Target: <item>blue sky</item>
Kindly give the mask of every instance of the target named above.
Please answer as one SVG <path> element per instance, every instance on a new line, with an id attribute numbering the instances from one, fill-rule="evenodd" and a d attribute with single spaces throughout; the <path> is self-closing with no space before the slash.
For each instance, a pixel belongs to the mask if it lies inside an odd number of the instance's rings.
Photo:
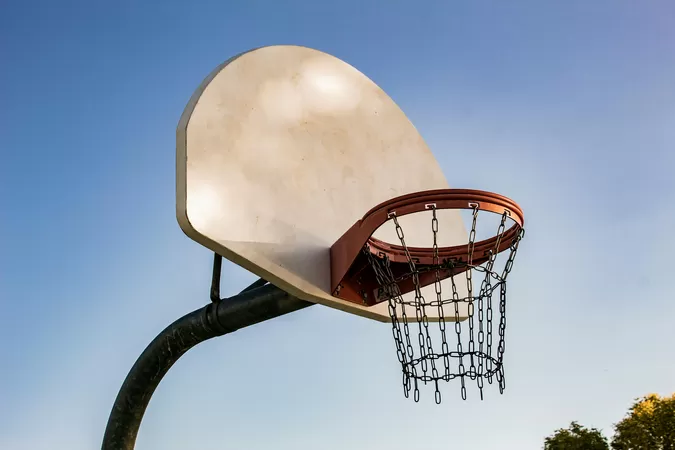
<path id="1" fill-rule="evenodd" d="M 211 253 L 185 237 L 176 223 L 174 205 L 175 124 L 192 92 L 213 68 L 232 55 L 258 46 L 285 43 L 314 47 L 346 60 L 373 79 L 393 97 L 425 137 L 453 186 L 494 190 L 516 199 L 525 210 L 528 230 L 511 280 L 506 361 L 507 391 L 488 390 L 485 401 L 460 401 L 458 386 L 446 385 L 443 405 L 435 406 L 431 390 L 418 405 L 404 398 L 389 327 L 318 306 L 202 344 L 185 355 L 157 388 L 136 442 L 139 449 L 229 448 L 276 449 L 473 449 L 539 449 L 545 436 L 574 419 L 609 433 L 634 398 L 650 392 L 675 392 L 672 261 L 675 250 L 675 6 L 667 1 L 467 2 L 263 2 L 134 2 L 21 2 L 4 0 L 0 5 L 1 99 L 0 258 L 0 449 L 98 448 L 110 409 L 125 375 L 146 344 L 172 320 L 208 302 Z M 229 263 L 224 270 L 223 294 L 235 293 L 255 278 Z"/>

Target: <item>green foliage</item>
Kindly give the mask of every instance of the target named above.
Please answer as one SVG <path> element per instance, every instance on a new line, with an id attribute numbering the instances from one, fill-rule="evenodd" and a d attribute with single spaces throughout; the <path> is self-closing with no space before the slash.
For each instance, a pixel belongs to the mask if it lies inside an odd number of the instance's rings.
<path id="1" fill-rule="evenodd" d="M 617 450 L 675 450 L 675 393 L 670 397 L 660 397 L 654 393 L 639 399 L 637 399 L 624 419 L 615 425 L 615 434 L 612 444 L 612 449 Z"/>
<path id="2" fill-rule="evenodd" d="M 589 429 L 582 426 L 575 422 L 571 422 L 569 428 L 556 430 L 553 435 L 545 439 L 544 450 L 610 450 L 606 439 L 599 430 L 593 428 Z"/>

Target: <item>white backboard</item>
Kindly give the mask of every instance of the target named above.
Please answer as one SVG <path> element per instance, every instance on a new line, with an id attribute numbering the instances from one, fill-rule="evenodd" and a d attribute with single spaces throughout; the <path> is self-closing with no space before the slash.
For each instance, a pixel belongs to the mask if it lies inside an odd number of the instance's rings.
<path id="1" fill-rule="evenodd" d="M 397 105 L 372 81 L 347 63 L 320 51 L 298 46 L 272 46 L 257 49 L 234 57 L 214 70 L 194 93 L 181 118 L 177 131 L 177 218 L 182 229 L 192 239 L 297 297 L 381 321 L 389 321 L 386 304 L 367 307 L 339 299 L 330 294 L 330 246 L 355 222 L 374 206 L 393 197 L 418 191 L 449 187 L 440 167 L 418 132 Z M 466 242 L 466 232 L 457 211 L 442 211 L 440 236 L 442 245 L 455 245 Z M 409 217 L 406 233 L 413 239 L 431 238 L 429 218 Z M 377 237 L 396 242 L 394 228 L 378 232 Z"/>

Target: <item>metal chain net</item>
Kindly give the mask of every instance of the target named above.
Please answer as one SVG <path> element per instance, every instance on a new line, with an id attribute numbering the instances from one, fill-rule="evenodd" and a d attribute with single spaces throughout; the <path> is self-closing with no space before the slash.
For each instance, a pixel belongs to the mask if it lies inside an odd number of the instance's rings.
<path id="1" fill-rule="evenodd" d="M 506 279 L 512 268 L 520 240 L 524 234 L 523 228 L 513 237 L 508 250 L 504 252 L 508 257 L 501 272 L 494 267 L 499 247 L 506 229 L 507 213 L 503 213 L 496 235 L 496 241 L 493 249 L 489 251 L 487 261 L 479 265 L 473 264 L 478 208 L 478 204 L 473 204 L 472 224 L 468 242 L 468 259 L 465 263 L 451 260 L 440 261 L 438 253 L 438 222 L 435 206 L 429 205 L 433 215 L 431 226 L 433 237 L 433 265 L 418 269 L 409 252 L 404 233 L 394 212 L 390 216 L 408 261 L 409 271 L 405 276 L 397 278 L 393 275 L 388 257 L 373 255 L 367 245 L 364 250 L 376 275 L 377 281 L 380 286 L 380 296 L 387 300 L 398 359 L 402 368 L 402 379 L 405 397 L 409 397 L 411 390 L 416 403 L 420 397 L 420 384 L 433 384 L 435 389 L 435 402 L 441 403 L 440 381 L 460 380 L 462 400 L 467 398 L 467 379 L 475 381 L 482 400 L 485 379 L 490 384 L 496 381 L 502 394 L 505 387 L 503 360 L 505 345 L 504 339 L 506 323 Z M 422 271 L 435 271 L 434 293 L 426 298 L 422 293 L 419 276 Z M 412 277 L 414 287 L 414 299 L 404 300 L 398 284 L 402 279 Z M 464 270 L 448 278 L 451 292 L 443 292 L 441 273 L 460 268 Z M 431 310 L 438 314 L 438 328 L 434 330 L 435 324 L 431 327 L 428 315 Z M 465 282 L 467 295 L 460 298 L 457 286 Z M 454 330 L 447 328 L 446 319 L 454 324 Z M 493 331 L 498 333 L 497 343 L 493 341 Z M 474 281 L 481 284 L 476 293 L 474 287 Z M 408 315 L 413 312 L 416 316 L 413 322 Z M 466 326 L 461 320 L 466 318 Z M 498 298 L 493 300 L 496 291 Z"/>

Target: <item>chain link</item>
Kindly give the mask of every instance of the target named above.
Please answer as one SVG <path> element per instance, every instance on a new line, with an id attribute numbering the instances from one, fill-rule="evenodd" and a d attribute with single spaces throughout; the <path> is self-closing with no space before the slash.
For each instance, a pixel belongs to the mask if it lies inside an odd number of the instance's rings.
<path id="1" fill-rule="evenodd" d="M 405 238 L 403 230 L 399 223 L 395 213 L 391 213 L 390 218 L 394 223 L 397 235 L 405 252 L 409 267 L 413 280 L 414 286 L 416 319 L 418 324 L 418 344 L 421 357 L 420 364 L 423 374 L 423 380 L 426 385 L 427 382 L 428 362 L 431 362 L 431 371 L 434 378 L 439 377 L 435 363 L 436 359 L 428 357 L 434 354 L 429 328 L 429 323 L 428 316 L 426 312 L 427 304 L 421 292 L 422 287 L 419 280 L 419 274 L 414 261 L 410 254 Z"/>

